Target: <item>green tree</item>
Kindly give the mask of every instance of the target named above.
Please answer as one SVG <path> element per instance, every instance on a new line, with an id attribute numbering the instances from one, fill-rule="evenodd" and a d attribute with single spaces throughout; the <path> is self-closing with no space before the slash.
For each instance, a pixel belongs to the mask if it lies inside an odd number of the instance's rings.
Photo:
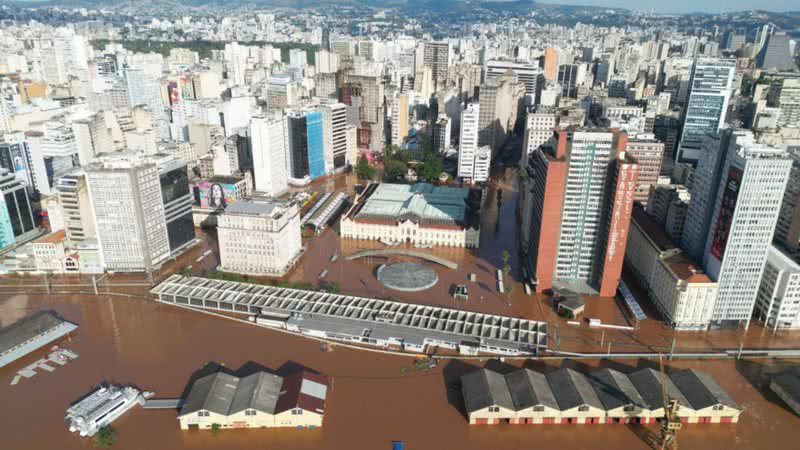
<path id="1" fill-rule="evenodd" d="M 96 447 L 101 448 L 111 448 L 114 444 L 116 440 L 116 435 L 115 431 L 112 427 L 107 425 L 108 426 L 101 427 L 93 437 L 93 443 Z"/>
<path id="2" fill-rule="evenodd" d="M 503 266 L 502 270 L 506 275 L 510 273 L 510 269 L 511 269 L 509 264 L 510 254 L 507 249 L 502 251 L 501 257 L 503 261 Z"/>
<path id="3" fill-rule="evenodd" d="M 221 425 L 218 423 L 213 423 L 211 426 L 211 430 L 213 434 L 218 434 L 221 430 Z"/>
<path id="4" fill-rule="evenodd" d="M 325 282 L 323 286 L 323 290 L 330 293 L 336 294 L 340 293 L 341 290 L 339 282 L 332 281 L 330 282 Z"/>
<path id="5" fill-rule="evenodd" d="M 423 154 L 433 153 L 433 143 L 431 135 L 427 133 L 424 133 L 419 136 L 418 144 Z"/>
<path id="6" fill-rule="evenodd" d="M 384 160 L 390 160 L 395 158 L 397 154 L 401 151 L 400 147 L 396 145 L 387 145 L 384 149 Z"/>
<path id="7" fill-rule="evenodd" d="M 426 157 L 422 169 L 422 176 L 427 179 L 432 180 L 437 179 L 443 170 L 443 163 L 441 159 L 436 155 L 429 153 Z"/>
<path id="8" fill-rule="evenodd" d="M 390 160 L 384 162 L 384 182 L 394 182 L 403 180 L 407 170 L 405 162 L 394 160 Z"/>
<path id="9" fill-rule="evenodd" d="M 357 177 L 360 179 L 365 179 L 370 180 L 374 177 L 375 173 L 375 168 L 370 165 L 366 155 L 362 155 L 357 159 L 356 169 Z"/>

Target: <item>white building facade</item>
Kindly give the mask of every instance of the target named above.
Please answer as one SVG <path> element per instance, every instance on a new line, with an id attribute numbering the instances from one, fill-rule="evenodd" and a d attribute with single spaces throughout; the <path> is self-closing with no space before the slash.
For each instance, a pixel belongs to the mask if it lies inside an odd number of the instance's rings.
<path id="1" fill-rule="evenodd" d="M 254 275 L 283 275 L 291 268 L 301 253 L 302 249 L 299 210 L 295 204 L 286 205 L 264 200 L 242 200 L 228 206 L 224 214 L 219 216 L 217 228 L 221 265 L 221 270 Z"/>
<path id="2" fill-rule="evenodd" d="M 479 105 L 474 103 L 467 106 L 461 115 L 461 125 L 459 145 L 458 172 L 458 177 L 464 179 L 473 177 L 474 171 L 474 167 L 475 155 L 478 149 L 479 115 Z"/>
<path id="3" fill-rule="evenodd" d="M 766 263 L 759 288 L 754 316 L 768 327 L 775 329 L 800 329 L 800 266 L 791 258 L 773 245 L 768 250 Z"/>
<path id="4" fill-rule="evenodd" d="M 255 190 L 273 197 L 280 195 L 288 190 L 288 178 L 285 121 L 280 118 L 254 117 L 250 124 L 250 133 L 252 145 Z"/>

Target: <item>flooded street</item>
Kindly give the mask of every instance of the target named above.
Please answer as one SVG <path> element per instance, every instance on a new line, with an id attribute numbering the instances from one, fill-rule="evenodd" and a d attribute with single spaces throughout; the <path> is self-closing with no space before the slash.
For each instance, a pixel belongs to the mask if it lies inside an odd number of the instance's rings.
<path id="1" fill-rule="evenodd" d="M 404 440 L 408 449 L 479 448 L 513 449 L 530 447 L 571 449 L 598 448 L 647 448 L 645 441 L 657 428 L 621 425 L 469 426 L 463 414 L 460 395 L 454 380 L 467 371 L 488 364 L 484 361 L 444 361 L 431 372 L 400 371 L 412 367 L 412 358 L 339 348 L 332 352 L 322 352 L 316 341 L 142 300 L 85 296 L 14 296 L 0 301 L 0 318 L 4 325 L 19 315 L 50 308 L 82 326 L 72 339 L 61 343 L 80 354 L 80 358 L 55 372 L 39 375 L 12 387 L 8 383 L 17 369 L 37 358 L 43 350 L 0 370 L 0 398 L 11 407 L 0 410 L 0 425 L 3 429 L 3 449 L 91 448 L 90 441 L 69 433 L 62 419 L 67 406 L 101 381 L 132 383 L 155 392 L 157 397 L 178 397 L 185 390 L 188 378 L 210 360 L 235 370 L 251 361 L 275 370 L 288 363 L 303 365 L 331 376 L 332 382 L 323 428 L 314 430 L 227 430 L 219 434 L 179 431 L 175 411 L 135 408 L 115 423 L 119 449 L 225 448 L 338 449 L 388 449 L 392 439 Z M 798 420 L 771 395 L 764 397 L 765 374 L 777 369 L 760 361 L 714 361 L 696 362 L 676 361 L 671 368 L 695 367 L 713 374 L 745 410 L 738 425 L 688 425 L 679 436 L 681 448 L 726 449 L 791 448 Z M 639 366 L 655 366 L 650 360 L 603 361 L 599 364 L 628 372 Z M 545 371 L 562 365 L 562 361 L 526 362 L 527 366 Z M 567 365 L 586 370 L 597 366 L 598 362 L 565 361 Z M 488 366 L 503 371 L 511 368 L 492 359 Z"/>

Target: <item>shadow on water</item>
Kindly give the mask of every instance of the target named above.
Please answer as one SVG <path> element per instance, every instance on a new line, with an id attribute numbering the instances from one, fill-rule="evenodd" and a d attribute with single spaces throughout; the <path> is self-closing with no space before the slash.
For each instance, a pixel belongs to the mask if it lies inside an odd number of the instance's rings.
<path id="1" fill-rule="evenodd" d="M 631 423 L 627 425 L 628 429 L 632 431 L 636 436 L 640 438 L 647 447 L 651 449 L 660 449 L 660 441 L 661 439 L 659 433 L 650 428 L 638 423 Z"/>
<path id="2" fill-rule="evenodd" d="M 480 369 L 482 367 L 460 360 L 452 360 L 442 370 L 444 384 L 447 395 L 447 402 L 458 411 L 466 418 L 468 417 L 466 412 L 461 387 L 461 376 Z"/>
<path id="3" fill-rule="evenodd" d="M 738 373 L 747 380 L 750 385 L 763 396 L 766 400 L 779 406 L 794 416 L 795 412 L 770 388 L 770 383 L 773 377 L 793 365 L 775 361 L 775 365 L 771 366 L 750 360 L 744 360 L 740 359 L 735 361 L 735 367 Z"/>

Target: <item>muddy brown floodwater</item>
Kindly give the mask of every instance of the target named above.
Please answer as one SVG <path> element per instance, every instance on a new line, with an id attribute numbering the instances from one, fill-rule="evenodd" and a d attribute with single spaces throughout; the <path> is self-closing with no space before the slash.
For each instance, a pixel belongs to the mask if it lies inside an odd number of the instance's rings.
<path id="1" fill-rule="evenodd" d="M 469 426 L 464 416 L 460 393 L 455 383 L 459 375 L 486 364 L 504 372 L 512 367 L 496 361 L 446 361 L 430 372 L 402 371 L 412 366 L 412 358 L 339 348 L 331 352 L 321 352 L 319 343 L 307 339 L 149 301 L 114 297 L 5 295 L 0 301 L 0 321 L 3 325 L 40 309 L 53 309 L 81 326 L 74 336 L 60 344 L 79 353 L 81 358 L 55 370 L 9 386 L 15 371 L 44 354 L 44 349 L 0 370 L 0 429 L 0 449 L 66 449 L 91 448 L 90 441 L 69 433 L 62 419 L 67 405 L 102 381 L 129 383 L 154 391 L 159 398 L 181 396 L 189 377 L 210 360 L 235 369 L 251 361 L 273 369 L 298 363 L 331 376 L 332 382 L 323 428 L 314 430 L 281 429 L 227 430 L 215 436 L 208 432 L 179 430 L 175 411 L 134 408 L 113 424 L 118 434 L 117 449 L 137 449 L 389 449 L 393 440 L 404 440 L 407 449 L 515 449 L 519 448 L 568 449 L 604 448 L 627 449 L 648 448 L 644 442 L 657 432 L 657 428 L 620 425 L 527 426 L 523 425 Z M 767 375 L 780 368 L 768 361 L 671 362 L 670 368 L 694 367 L 712 373 L 745 409 L 737 425 L 688 425 L 679 435 L 681 449 L 764 449 L 794 448 L 799 420 L 765 390 Z M 653 364 L 648 360 L 584 362 L 569 361 L 526 362 L 526 366 L 547 371 L 564 364 L 584 370 L 604 365 L 626 371 Z"/>

